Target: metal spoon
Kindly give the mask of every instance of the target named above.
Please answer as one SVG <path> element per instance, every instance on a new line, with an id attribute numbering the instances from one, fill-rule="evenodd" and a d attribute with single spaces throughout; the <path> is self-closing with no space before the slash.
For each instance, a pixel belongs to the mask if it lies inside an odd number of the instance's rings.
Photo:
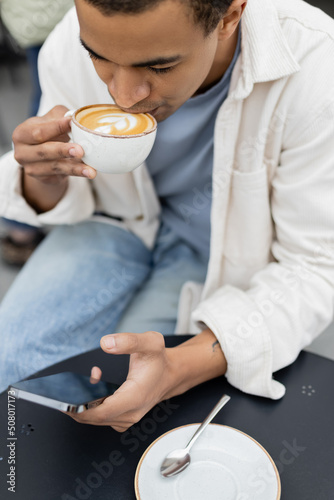
<path id="1" fill-rule="evenodd" d="M 207 426 L 216 415 L 231 398 L 227 395 L 223 395 L 223 396 L 211 411 L 206 418 L 198 428 L 184 449 L 177 449 L 169 453 L 164 460 L 160 468 L 160 471 L 163 476 L 168 477 L 173 476 L 184 470 L 190 463 L 191 458 L 189 452 L 192 446 Z"/>

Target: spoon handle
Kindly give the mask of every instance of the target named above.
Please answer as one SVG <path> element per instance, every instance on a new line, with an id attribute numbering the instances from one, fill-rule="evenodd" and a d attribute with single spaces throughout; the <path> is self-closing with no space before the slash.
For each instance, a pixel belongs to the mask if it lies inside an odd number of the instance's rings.
<path id="1" fill-rule="evenodd" d="M 230 399 L 231 398 L 227 395 L 223 395 L 222 397 L 208 415 L 202 423 L 198 428 L 188 443 L 185 449 L 189 452 L 190 449 L 198 438 L 202 433 L 207 426 L 211 421 L 223 407 Z"/>

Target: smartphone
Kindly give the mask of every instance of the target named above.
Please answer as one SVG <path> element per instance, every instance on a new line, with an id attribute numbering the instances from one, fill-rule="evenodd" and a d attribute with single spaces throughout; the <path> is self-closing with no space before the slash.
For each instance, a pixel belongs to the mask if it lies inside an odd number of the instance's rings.
<path id="1" fill-rule="evenodd" d="M 105 398 L 113 394 L 119 386 L 116 384 L 95 379 L 91 377 L 71 372 L 64 372 L 51 375 L 18 382 L 13 384 L 8 387 L 8 393 L 16 398 L 29 401 L 52 408 L 73 413 L 80 413 L 86 410 L 97 406 L 102 403 Z"/>

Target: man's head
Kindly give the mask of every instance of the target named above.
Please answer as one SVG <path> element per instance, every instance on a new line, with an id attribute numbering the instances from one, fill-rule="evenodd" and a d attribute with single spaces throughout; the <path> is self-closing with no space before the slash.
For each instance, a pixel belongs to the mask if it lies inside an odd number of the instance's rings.
<path id="1" fill-rule="evenodd" d="M 151 112 L 159 122 L 174 113 L 187 99 L 209 87 L 221 78 L 232 58 L 236 43 L 237 27 L 247 0 L 217 0 L 211 2 L 204 0 L 75 0 L 79 20 L 81 41 L 90 54 L 96 71 L 101 79 L 108 87 L 109 93 L 120 107 L 131 112 Z"/>

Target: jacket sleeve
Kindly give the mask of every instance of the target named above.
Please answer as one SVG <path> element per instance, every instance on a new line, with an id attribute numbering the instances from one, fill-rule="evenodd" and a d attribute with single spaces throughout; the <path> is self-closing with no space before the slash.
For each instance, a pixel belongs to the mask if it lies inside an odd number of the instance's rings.
<path id="1" fill-rule="evenodd" d="M 56 206 L 50 211 L 39 214 L 28 204 L 22 194 L 21 181 L 21 168 L 14 158 L 13 152 L 10 152 L 0 158 L 0 215 L 9 219 L 14 220 L 38 227 L 43 225 L 66 224 L 72 224 L 83 220 L 87 218 L 93 213 L 94 207 L 94 200 L 87 179 L 76 177 L 70 177 L 68 188 L 66 193 Z"/>
<path id="2" fill-rule="evenodd" d="M 228 363 L 227 378 L 232 385 L 246 392 L 275 399 L 282 397 L 285 392 L 285 387 L 273 378 L 273 373 L 293 362 L 303 348 L 312 342 L 332 322 L 334 307 L 334 206 L 333 202 L 334 184 L 334 100 L 331 96 L 332 92 L 328 92 L 315 114 L 304 118 L 299 114 L 287 128 L 279 164 L 272 182 L 271 211 L 276 234 L 273 240 L 271 249 L 274 260 L 253 276 L 247 291 L 228 285 L 220 288 L 198 306 L 191 317 L 196 321 L 205 324 L 213 331 L 220 343 Z"/>

